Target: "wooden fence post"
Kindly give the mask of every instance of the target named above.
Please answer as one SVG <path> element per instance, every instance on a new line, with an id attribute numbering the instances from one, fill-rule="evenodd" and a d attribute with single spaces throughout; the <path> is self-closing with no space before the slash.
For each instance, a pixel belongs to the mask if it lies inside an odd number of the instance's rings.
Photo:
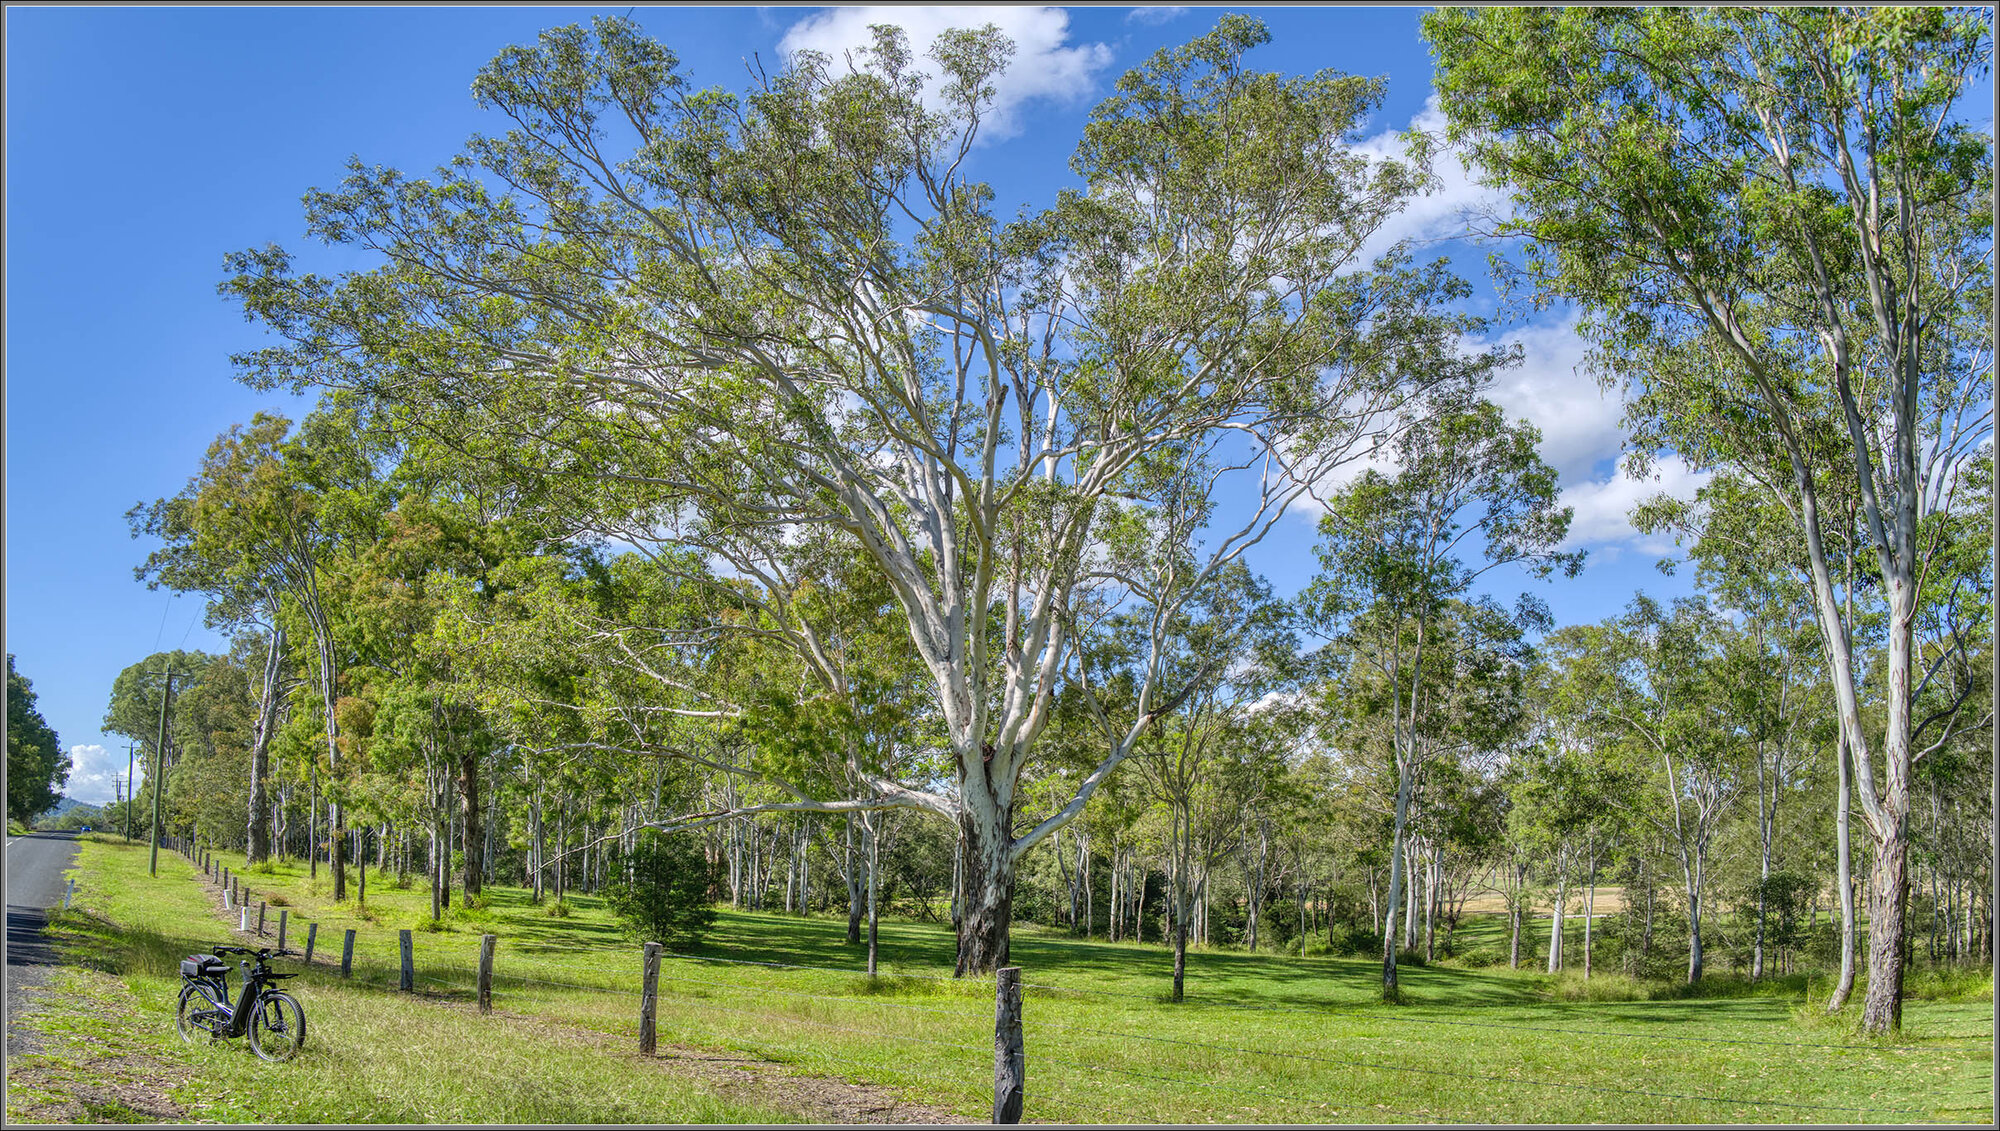
<path id="1" fill-rule="evenodd" d="M 661 943 L 649 942 L 644 945 L 643 960 L 643 975 L 639 1037 L 641 1055 L 654 1056 L 657 1044 L 656 1017 L 657 989 L 661 949 Z"/>
<path id="2" fill-rule="evenodd" d="M 341 977 L 346 978 L 351 976 L 351 966 L 354 942 L 356 933 L 355 929 L 350 928 L 345 931 L 341 964 Z"/>
<path id="3" fill-rule="evenodd" d="M 281 907 L 277 938 L 278 943 L 277 952 L 282 955 L 286 953 L 286 945 L 288 925 L 288 909 Z"/>
<path id="4" fill-rule="evenodd" d="M 491 1014 L 491 980 L 496 941 L 496 936 L 492 934 L 483 934 L 481 941 L 478 980 L 478 1009 L 483 1014 Z"/>
<path id="5" fill-rule="evenodd" d="M 308 934 L 305 947 L 303 962 L 310 964 L 316 941 L 317 924 L 314 920 L 308 924 Z"/>
<path id="6" fill-rule="evenodd" d="M 231 869 L 225 866 L 221 871 L 221 885 L 227 890 L 231 890 Z"/>
<path id="7" fill-rule="evenodd" d="M 413 992 L 414 984 L 412 930 L 403 928 L 399 933 L 399 942 L 401 965 L 399 988 L 404 992 Z"/>
<path id="8" fill-rule="evenodd" d="M 261 938 L 265 933 L 267 906 L 266 901 L 260 901 L 258 911 L 257 935 Z"/>
<path id="9" fill-rule="evenodd" d="M 1025 1058 L 1023 1037 L 1019 967 L 1005 967 L 996 972 L 995 1083 L 992 1122 L 996 1124 L 1019 1124 L 1022 1115 L 1025 1080 Z"/>

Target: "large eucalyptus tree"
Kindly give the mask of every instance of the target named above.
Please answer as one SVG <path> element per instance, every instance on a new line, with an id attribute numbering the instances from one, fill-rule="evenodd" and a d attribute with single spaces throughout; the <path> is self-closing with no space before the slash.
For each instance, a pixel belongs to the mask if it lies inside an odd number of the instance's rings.
<path id="1" fill-rule="evenodd" d="M 674 53 L 623 19 L 561 29 L 501 53 L 474 81 L 476 97 L 512 122 L 504 135 L 477 137 L 429 180 L 356 163 L 340 188 L 307 196 L 312 235 L 381 255 L 382 267 L 333 278 L 298 273 L 277 247 L 235 255 L 226 289 L 287 343 L 239 359 L 250 384 L 316 386 L 358 396 L 413 442 L 483 468 L 558 533 L 609 535 L 639 546 L 694 548 L 767 595 L 789 591 L 788 547 L 813 527 L 854 539 L 891 589 L 931 688 L 953 774 L 943 789 L 873 775 L 844 797 L 800 792 L 762 807 L 844 812 L 901 805 L 957 823 L 968 863 L 960 968 L 985 971 L 1005 962 L 1013 870 L 1021 854 L 1072 818 L 1158 714 L 1152 695 L 1069 804 L 1028 831 L 1015 828 L 1018 785 L 1044 727 L 1070 644 L 1066 619 L 1109 500 L 1145 507 L 1183 484 L 1137 473 L 1151 454 L 1176 447 L 1209 454 L 1210 477 L 1243 485 L 1201 568 L 1223 567 L 1364 439 L 1392 428 L 1410 388 L 1463 377 L 1478 361 L 1456 361 L 1455 280 L 1397 257 L 1366 263 L 1359 250 L 1426 181 L 1420 162 L 1371 161 L 1349 144 L 1382 95 L 1382 82 L 1327 72 L 1296 79 L 1245 70 L 1244 55 L 1269 37 L 1257 21 L 1229 15 L 1212 32 L 1131 72 L 1093 115 L 1071 165 L 1080 183 L 1047 209 L 1006 223 L 968 171 L 1012 44 L 994 30 L 944 32 L 921 60 L 892 26 L 846 63 L 803 52 L 741 94 L 691 87 Z"/>

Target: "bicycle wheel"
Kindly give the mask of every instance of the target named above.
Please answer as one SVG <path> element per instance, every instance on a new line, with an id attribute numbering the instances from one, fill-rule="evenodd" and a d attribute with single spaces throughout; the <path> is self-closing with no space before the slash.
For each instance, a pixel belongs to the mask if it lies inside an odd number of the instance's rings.
<path id="1" fill-rule="evenodd" d="M 176 1028 L 183 1040 L 189 1044 L 211 1042 L 216 1038 L 211 1027 L 215 1004 L 199 987 L 190 985 L 183 988 L 179 997 L 176 1014 Z"/>
<path id="2" fill-rule="evenodd" d="M 291 1059 L 303 1046 L 306 1034 L 306 1024 L 302 1007 L 289 995 L 279 990 L 260 996 L 248 1027 L 249 1042 L 256 1054 L 267 1061 L 280 1062 Z"/>

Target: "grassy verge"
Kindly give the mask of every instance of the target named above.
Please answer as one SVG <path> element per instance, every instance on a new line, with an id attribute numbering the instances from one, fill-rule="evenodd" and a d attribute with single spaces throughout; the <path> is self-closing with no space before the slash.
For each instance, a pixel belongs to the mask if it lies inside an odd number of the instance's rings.
<path id="1" fill-rule="evenodd" d="M 719 1087 L 641 1062 L 633 1049 L 535 1017 L 484 1016 L 448 999 L 398 996 L 317 968 L 292 981 L 308 1015 L 308 1046 L 295 1061 L 278 1067 L 257 1060 L 241 1040 L 192 1047 L 179 1040 L 172 1023 L 180 957 L 224 941 L 199 873 L 177 855 L 162 854 L 158 878 L 147 876 L 144 849 L 99 837 L 86 843 L 80 856 L 77 906 L 54 914 L 51 931 L 74 964 L 52 980 L 39 1024 L 45 1048 L 9 1070 L 25 1086 L 7 1100 L 10 1120 L 66 1115 L 66 1121 L 188 1120 L 255 1123 L 761 1123 L 798 1121 L 803 1115 L 775 1104 L 732 1098 Z M 104 1099 L 96 1085 L 107 1061 L 129 1070 L 124 1099 Z"/>
<path id="2" fill-rule="evenodd" d="M 1015 929 L 1012 960 L 1025 971 L 1029 1119 L 1075 1122 L 1838 1122 L 1985 1121 L 1991 1080 L 1990 1010 L 1973 984 L 1907 1004 L 1905 1032 L 1890 1041 L 1861 1041 L 1845 1020 L 1794 1019 L 1810 986 L 1773 979 L 1746 993 L 1723 983 L 1658 998 L 1605 993 L 1616 1000 L 1564 1000 L 1561 982 L 1533 972 L 1436 966 L 1404 969 L 1405 1004 L 1389 1008 L 1376 1001 L 1377 963 L 1367 958 L 1303 958 L 1218 949 L 1190 953 L 1187 1002 L 1166 1004 L 1171 961 L 1161 946 L 1082 940 L 1026 926 Z M 258 899 L 278 894 L 297 915 L 321 923 L 315 974 L 304 980 L 310 1013 L 350 1027 L 415 1008 L 454 1014 L 454 1027 L 385 1022 L 366 1063 L 403 1082 L 391 1097 L 358 1102 L 351 1086 L 327 1083 L 314 1118 L 478 1122 L 494 1118 L 458 1094 L 424 1107 L 405 1090 L 437 1085 L 461 1066 L 504 1093 L 522 1067 L 488 1055 L 480 1017 L 465 1026 L 480 933 L 497 934 L 495 1008 L 564 1031 L 602 1034 L 596 1068 L 580 1063 L 545 1086 L 590 1080 L 547 1108 L 511 1109 L 500 1121 L 621 1122 L 635 1118 L 606 1097 L 634 1077 L 640 950 L 592 897 L 571 897 L 567 916 L 549 916 L 516 888 L 490 888 L 485 908 L 458 911 L 414 938 L 421 1003 L 384 990 L 396 981 L 396 928 L 428 926 L 427 896 L 370 878 L 367 909 L 338 905 L 296 865 L 246 877 Z M 882 923 L 882 977 L 866 978 L 861 949 L 844 943 L 844 920 L 726 911 L 703 946 L 663 962 L 658 1023 L 662 1044 L 737 1052 L 753 1064 L 880 1085 L 965 1119 L 983 1119 L 991 1102 L 992 981 L 950 979 L 954 942 L 943 927 L 895 920 Z M 177 857 L 149 882 L 141 855 L 100 839 L 86 848 L 86 869 L 122 869 L 127 878 L 80 885 L 88 906 L 117 920 L 121 960 L 161 987 L 146 1005 L 165 1030 L 172 961 L 218 941 L 215 889 Z M 356 927 L 356 979 L 345 984 L 325 969 L 346 926 Z M 253 1081 L 270 1075 L 244 1054 L 227 1061 Z M 289 1111 L 230 1112 L 217 1118 L 291 1120 Z M 202 1049 L 186 1062 L 210 1073 L 217 1053 Z"/>

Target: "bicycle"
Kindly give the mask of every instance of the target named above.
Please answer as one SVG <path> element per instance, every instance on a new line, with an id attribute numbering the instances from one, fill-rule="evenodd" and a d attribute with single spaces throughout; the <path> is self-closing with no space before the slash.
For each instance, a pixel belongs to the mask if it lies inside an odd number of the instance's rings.
<path id="1" fill-rule="evenodd" d="M 305 1015 L 298 1001 L 275 984 L 294 975 L 273 973 L 267 962 L 273 951 L 220 945 L 213 954 L 196 954 L 180 962 L 183 986 L 176 1009 L 176 1027 L 184 1041 L 195 1043 L 204 1032 L 210 1042 L 247 1035 L 251 1049 L 262 1059 L 275 1063 L 291 1059 L 303 1046 L 306 1035 Z M 242 953 L 251 959 L 240 964 L 245 978 L 234 1005 L 229 1004 L 228 965 L 218 956 L 225 953 Z"/>

